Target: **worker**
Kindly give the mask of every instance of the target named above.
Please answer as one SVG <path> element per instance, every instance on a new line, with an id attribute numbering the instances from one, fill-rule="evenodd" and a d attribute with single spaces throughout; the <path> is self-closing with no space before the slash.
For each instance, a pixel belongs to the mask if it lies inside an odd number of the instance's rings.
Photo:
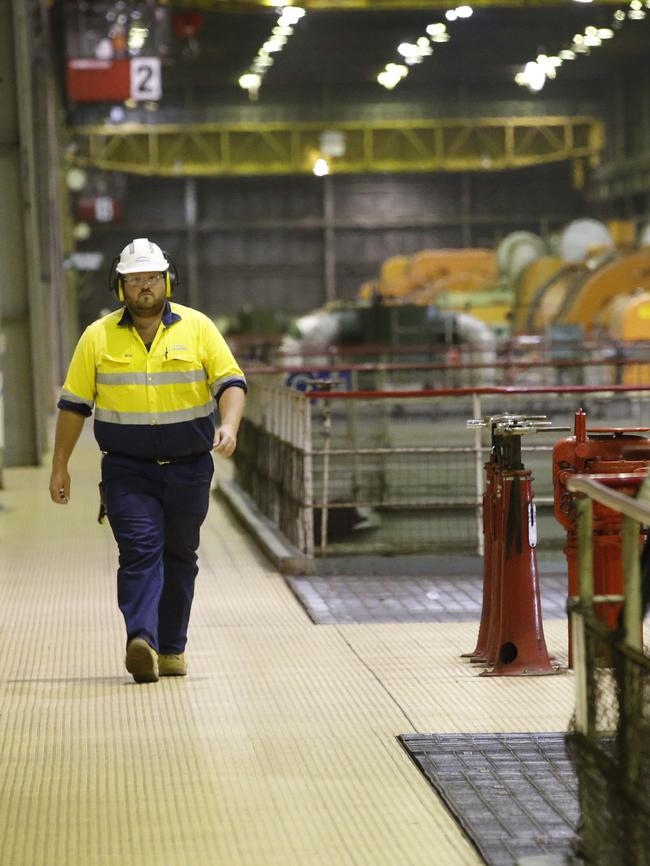
<path id="1" fill-rule="evenodd" d="M 219 331 L 206 315 L 170 300 L 179 278 L 173 262 L 159 246 L 145 238 L 137 238 L 125 247 L 110 268 L 109 286 L 124 306 L 89 325 L 78 342 L 60 395 L 49 492 L 54 503 L 66 505 L 71 497 L 68 463 L 86 419 L 94 411 L 94 433 L 103 454 L 101 472 L 105 510 L 119 549 L 118 603 L 125 620 L 127 633 L 126 668 L 137 683 L 157 682 L 160 676 L 186 675 L 185 647 L 196 574 L 200 526 L 206 517 L 213 468 L 212 449 L 226 458 L 234 453 L 245 400 L 246 380 Z M 215 400 L 220 420 L 216 425 Z"/>

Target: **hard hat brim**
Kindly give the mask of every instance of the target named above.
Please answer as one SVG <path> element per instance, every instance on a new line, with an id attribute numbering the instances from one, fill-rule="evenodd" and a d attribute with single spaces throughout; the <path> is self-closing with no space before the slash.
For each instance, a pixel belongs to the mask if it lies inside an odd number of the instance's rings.
<path id="1" fill-rule="evenodd" d="M 165 261 L 161 266 L 153 267 L 151 263 L 131 266 L 126 266 L 119 263 L 116 267 L 116 271 L 122 275 L 138 273 L 143 273 L 152 272 L 150 273 L 166 272 L 169 268 L 169 263 Z"/>

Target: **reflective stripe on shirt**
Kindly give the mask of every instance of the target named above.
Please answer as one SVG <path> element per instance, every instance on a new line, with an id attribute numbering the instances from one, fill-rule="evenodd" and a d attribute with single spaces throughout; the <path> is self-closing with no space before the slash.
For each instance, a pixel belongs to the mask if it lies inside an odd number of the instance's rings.
<path id="1" fill-rule="evenodd" d="M 120 412 L 108 410 L 97 407 L 95 411 L 95 418 L 99 421 L 114 424 L 137 425 L 166 424 L 173 424 L 210 416 L 214 411 L 214 404 L 211 400 L 208 404 L 178 410 L 162 412 Z"/>
<path id="2" fill-rule="evenodd" d="M 129 373 L 97 373 L 96 380 L 97 384 L 114 385 L 134 384 L 139 385 L 154 385 L 177 384 L 204 381 L 207 377 L 203 369 L 195 369 L 197 370 L 150 373 L 143 372 Z"/>

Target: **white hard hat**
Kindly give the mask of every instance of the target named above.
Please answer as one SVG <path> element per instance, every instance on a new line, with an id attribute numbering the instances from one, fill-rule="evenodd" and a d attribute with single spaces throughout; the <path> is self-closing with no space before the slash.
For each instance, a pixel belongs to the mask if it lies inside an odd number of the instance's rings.
<path id="1" fill-rule="evenodd" d="M 169 264 L 160 247 L 145 238 L 136 238 L 122 250 L 116 269 L 120 275 L 144 272 L 163 272 L 168 270 Z"/>

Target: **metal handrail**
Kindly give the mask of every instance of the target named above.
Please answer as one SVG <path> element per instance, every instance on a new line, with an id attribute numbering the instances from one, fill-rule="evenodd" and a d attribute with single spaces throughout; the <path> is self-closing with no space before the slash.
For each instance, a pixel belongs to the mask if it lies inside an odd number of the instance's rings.
<path id="1" fill-rule="evenodd" d="M 585 494 L 591 499 L 601 504 L 625 515 L 642 524 L 650 524 L 650 506 L 625 494 L 613 490 L 589 476 L 576 475 L 568 478 L 566 484 L 567 488 L 572 492 Z M 638 478 L 638 474 L 627 473 L 616 475 L 607 476 L 613 480 L 624 482 Z"/>

